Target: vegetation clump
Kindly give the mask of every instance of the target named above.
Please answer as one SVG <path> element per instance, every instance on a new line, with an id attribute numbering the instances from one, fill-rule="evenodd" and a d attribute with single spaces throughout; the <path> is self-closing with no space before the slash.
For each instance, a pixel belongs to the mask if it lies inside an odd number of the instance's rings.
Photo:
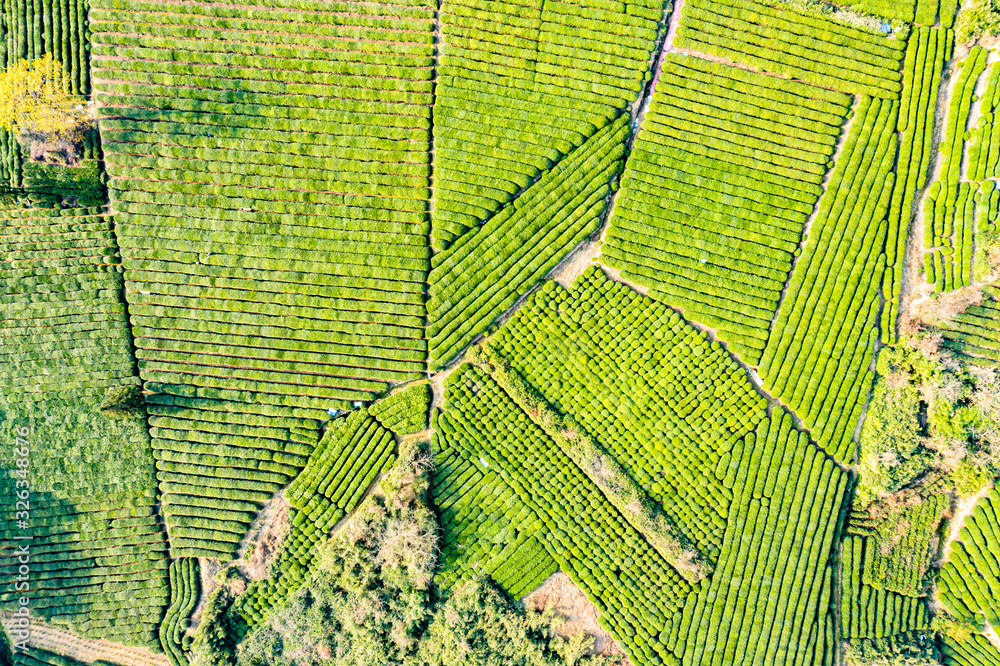
<path id="1" fill-rule="evenodd" d="M 902 340 L 898 346 L 881 350 L 876 365 L 878 377 L 861 436 L 859 456 L 860 481 L 855 498 L 855 507 L 861 509 L 907 487 L 929 484 L 945 476 L 963 496 L 985 484 L 1000 468 L 1000 380 L 993 369 L 964 366 L 939 350 L 940 336 L 924 331 Z"/>
<path id="2" fill-rule="evenodd" d="M 105 393 L 98 409 L 104 414 L 116 418 L 126 418 L 140 413 L 143 403 L 141 388 L 133 383 L 128 385 L 118 385 L 110 387 Z"/>
<path id="3" fill-rule="evenodd" d="M 587 655 L 593 643 L 582 634 L 565 640 L 553 632 L 559 623 L 551 613 L 526 612 L 485 577 L 474 577 L 445 598 L 434 583 L 438 546 L 438 523 L 427 501 L 432 460 L 421 444 L 404 444 L 397 463 L 349 521 L 335 535 L 317 547 L 317 557 L 304 585 L 241 640 L 241 618 L 231 611 L 234 598 L 232 586 L 222 585 L 211 596 L 195 639 L 192 663 L 196 666 L 300 666 L 330 664 L 357 666 L 442 666 L 459 663 L 534 666 L 596 666 L 605 660 Z"/>
<path id="4" fill-rule="evenodd" d="M 82 142 L 84 133 L 91 123 L 84 100 L 71 94 L 70 76 L 62 65 L 48 53 L 40 58 L 32 60 L 14 60 L 0 75 L 0 127 L 18 135 L 23 143 L 40 145 L 54 142 L 58 144 L 74 146 Z M 67 162 L 75 162 L 75 151 L 64 155 Z"/>

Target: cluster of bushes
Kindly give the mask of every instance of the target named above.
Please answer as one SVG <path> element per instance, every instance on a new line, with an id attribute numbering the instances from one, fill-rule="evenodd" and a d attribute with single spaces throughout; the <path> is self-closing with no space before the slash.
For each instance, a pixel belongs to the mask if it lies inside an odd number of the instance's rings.
<path id="1" fill-rule="evenodd" d="M 185 653 L 190 651 L 193 636 L 187 633 L 189 618 L 201 594 L 200 571 L 199 561 L 194 558 L 178 558 L 170 562 L 170 604 L 159 626 L 159 641 L 172 666 L 188 666 L 189 662 Z"/>
<path id="2" fill-rule="evenodd" d="M 827 91 L 817 93 L 806 85 L 668 53 L 663 60 L 663 71 L 624 176 L 622 188 L 603 250 L 610 264 L 632 280 L 652 288 L 654 296 L 684 310 L 689 317 L 712 327 L 747 362 L 755 365 L 766 342 L 768 329 L 800 241 L 802 228 L 822 190 L 821 184 L 850 104 L 848 95 Z"/>
<path id="3" fill-rule="evenodd" d="M 595 0 L 547 5 L 531 11 L 516 4 L 473 0 L 442 6 L 442 49 L 435 103 L 434 131 L 435 169 L 435 201 L 431 236 L 434 247 L 442 250 L 499 212 L 523 189 L 620 114 L 636 99 L 644 82 L 665 7 L 659 0 L 613 5 Z"/>
<path id="4" fill-rule="evenodd" d="M 430 406 L 432 397 L 432 391 L 429 383 L 420 383 L 391 394 L 371 405 L 368 409 L 369 414 L 375 418 L 387 429 L 398 435 L 404 435 L 417 433 L 428 428 Z"/>
<path id="5" fill-rule="evenodd" d="M 847 530 L 849 534 L 866 538 L 865 558 L 857 560 L 862 583 L 871 587 L 912 597 L 922 597 L 928 593 L 938 551 L 938 535 L 950 505 L 952 484 L 941 474 L 920 475 L 926 473 L 927 457 L 919 450 L 910 458 L 901 458 L 894 462 L 885 457 L 886 467 L 873 465 L 867 458 L 862 469 L 865 475 L 859 484 Z M 908 477 L 905 482 L 913 485 L 903 488 L 890 486 L 885 476 Z M 881 485 L 882 489 L 875 500 L 871 500 L 871 487 Z M 872 455 L 870 442 L 862 444 L 866 457 Z M 865 437 L 878 436 L 866 431 Z M 878 414 L 873 417 L 878 419 L 885 414 Z M 892 435 L 882 432 L 887 439 Z M 880 472 L 884 478 L 877 478 Z"/>
<path id="6" fill-rule="evenodd" d="M 689 539 L 698 551 L 714 562 L 725 527 L 725 506 L 731 497 L 732 480 L 726 473 L 706 474 L 704 469 L 727 469 L 733 444 L 755 428 L 765 414 L 765 402 L 756 394 L 748 378 L 721 348 L 660 302 L 640 296 L 594 267 L 587 270 L 569 291 L 548 282 L 490 339 L 490 345 L 554 410 L 569 417 L 631 476 L 646 495 L 662 506 L 669 523 Z"/>
<path id="7" fill-rule="evenodd" d="M 807 14 L 753 0 L 728 0 L 721 2 L 695 1 L 684 5 L 675 43 L 678 48 L 711 54 L 816 85 L 855 94 L 892 99 L 898 97 L 901 89 L 899 69 L 906 43 L 892 37 L 881 37 L 855 27 L 835 22 L 818 15 Z"/>
<path id="8" fill-rule="evenodd" d="M 812 432 L 818 444 L 842 461 L 851 457 L 853 431 L 873 377 L 869 367 L 878 335 L 879 289 L 886 260 L 883 250 L 887 234 L 886 214 L 894 182 L 892 171 L 897 145 L 896 125 L 897 103 L 862 96 L 838 162 L 814 218 L 801 258 L 796 264 L 760 361 L 760 375 L 771 394 L 791 407 Z"/>
<path id="9" fill-rule="evenodd" d="M 514 203 L 495 215 L 481 227 L 462 236 L 447 250 L 435 255 L 429 277 L 428 323 L 429 355 L 432 367 L 442 367 L 482 333 L 582 240 L 597 229 L 611 189 L 610 182 L 620 170 L 628 129 L 628 114 L 623 114 L 567 156 L 521 195 Z"/>
<path id="10" fill-rule="evenodd" d="M 997 421 L 995 403 L 999 381 L 991 367 L 978 368 L 973 357 L 959 357 L 961 364 L 942 351 L 961 346 L 949 339 L 952 324 L 947 324 L 942 333 L 925 333 L 905 338 L 897 347 L 880 351 L 876 367 L 879 376 L 862 432 L 860 455 L 860 482 L 856 507 L 863 508 L 919 481 L 930 487 L 942 475 L 949 479 L 947 491 L 952 487 L 962 496 L 975 492 L 999 469 L 1000 451 L 996 435 Z"/>
<path id="11" fill-rule="evenodd" d="M 916 0 L 852 0 L 849 4 L 853 8 L 875 16 L 910 23 L 914 22 Z M 931 17 L 930 23 L 934 23 L 934 17 Z M 925 23 L 927 21 L 918 21 Z"/>
<path id="12" fill-rule="evenodd" d="M 896 329 L 906 245 L 915 196 L 926 185 L 933 146 L 934 117 L 943 64 L 951 58 L 952 34 L 947 30 L 922 27 L 912 31 L 908 42 L 903 71 L 903 89 L 896 129 L 901 133 L 896 170 L 896 176 L 888 218 L 889 224 L 886 245 L 887 266 L 883 279 L 882 288 L 886 303 L 881 325 L 883 343 L 895 343 L 897 339 Z"/>

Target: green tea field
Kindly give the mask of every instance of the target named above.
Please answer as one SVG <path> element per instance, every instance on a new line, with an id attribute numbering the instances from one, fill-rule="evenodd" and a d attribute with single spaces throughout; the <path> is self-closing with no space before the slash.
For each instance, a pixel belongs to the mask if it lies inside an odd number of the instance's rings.
<path id="1" fill-rule="evenodd" d="M 0 666 L 1000 666 L 1000 4 L 995 0 L 267 0 L 0 0 Z"/>

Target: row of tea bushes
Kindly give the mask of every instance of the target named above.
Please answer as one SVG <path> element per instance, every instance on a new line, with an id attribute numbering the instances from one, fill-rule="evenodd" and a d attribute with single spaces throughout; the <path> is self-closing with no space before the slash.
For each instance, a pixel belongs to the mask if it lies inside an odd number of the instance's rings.
<path id="1" fill-rule="evenodd" d="M 103 147 L 127 280 L 127 294 L 140 372 L 157 412 L 152 422 L 155 448 L 162 452 L 161 491 L 165 505 L 200 508 L 207 499 L 217 515 L 168 513 L 174 556 L 231 557 L 246 526 L 247 502 L 258 507 L 301 470 L 329 413 L 372 399 L 392 384 L 422 378 L 426 362 L 424 287 L 429 263 L 430 133 L 434 83 L 434 5 L 423 0 L 380 5 L 353 1 L 275 0 L 265 12 L 231 2 L 189 4 L 152 0 L 95 0 L 91 9 L 95 91 L 101 106 Z"/>
<path id="2" fill-rule="evenodd" d="M 819 86 L 858 95 L 868 95 L 889 99 L 898 98 L 901 88 L 899 72 L 905 46 L 904 41 L 833 21 L 817 14 L 803 13 L 784 7 L 782 3 L 763 0 L 691 0 L 683 5 L 674 45 L 679 48 L 708 54 L 752 66 L 760 70 L 804 81 Z"/>
<path id="3" fill-rule="evenodd" d="M 946 640 L 941 648 L 945 658 L 945 663 L 949 666 L 1000 666 L 1000 653 L 990 639 L 983 635 L 977 633 L 972 635 L 970 639 L 962 642 Z"/>
<path id="4" fill-rule="evenodd" d="M 894 181 L 892 170 L 898 141 L 896 132 L 897 102 L 862 97 L 851 124 L 851 129 L 813 221 L 802 254 L 794 268 L 761 359 L 760 375 L 770 393 L 794 410 L 820 446 L 842 461 L 851 458 L 853 432 L 874 377 L 869 368 L 879 332 L 880 288 L 887 258 L 882 251 L 887 237 L 886 215 Z"/>
<path id="5" fill-rule="evenodd" d="M 18 537 L 30 536 L 31 608 L 36 617 L 71 626 L 77 634 L 161 650 L 156 631 L 169 600 L 167 542 L 155 495 L 155 467 L 143 413 L 134 413 L 113 419 L 98 410 L 108 388 L 137 385 L 123 300 L 120 264 L 109 217 L 103 209 L 8 209 L 0 212 L 0 309 L 4 317 L 0 329 L 0 387 L 5 433 L 0 449 L 0 508 L 7 518 L 0 527 L 0 575 L 14 582 L 19 570 Z M 0 605 L 9 609 L 21 595 L 11 584 L 0 591 Z M 14 427 L 27 429 L 26 455 L 14 436 Z M 29 508 L 22 524 L 14 520 L 18 502 Z M 15 463 L 19 458 L 28 462 L 27 468 Z"/>
<path id="6" fill-rule="evenodd" d="M 651 103 L 628 162 L 602 253 L 605 261 L 630 280 L 651 288 L 653 296 L 684 310 L 686 317 L 717 329 L 719 337 L 748 364 L 757 364 L 807 220 L 822 192 L 822 183 L 851 103 L 847 95 L 686 56 L 666 54 Z"/>
<path id="7" fill-rule="evenodd" d="M 199 560 L 192 558 L 182 558 L 171 561 L 169 569 L 170 593 L 170 603 L 159 626 L 159 641 L 172 666 L 188 666 L 189 662 L 185 652 L 190 650 L 193 637 L 186 633 L 191 615 L 201 595 L 200 572 Z"/>
<path id="8" fill-rule="evenodd" d="M 734 490 L 733 447 L 765 417 L 766 402 L 755 392 L 745 372 L 720 347 L 662 303 L 640 295 L 608 277 L 598 267 L 591 267 L 567 290 L 550 281 L 545 283 L 488 342 L 495 353 L 554 409 L 571 417 L 663 509 L 667 519 L 695 548 L 713 562 L 718 555 Z"/>
<path id="9" fill-rule="evenodd" d="M 973 364 L 989 367 L 1000 367 L 1000 289 L 988 285 L 983 291 L 986 297 L 980 305 L 974 305 L 951 318 L 942 330 L 943 340 L 942 345 L 962 355 L 965 360 Z"/>
<path id="10" fill-rule="evenodd" d="M 906 252 L 906 244 L 916 195 L 926 186 L 933 147 L 934 116 L 944 63 L 949 60 L 954 36 L 947 30 L 922 27 L 911 32 L 904 61 L 903 88 L 896 130 L 900 133 L 899 153 L 896 163 L 896 176 L 888 218 L 888 236 L 886 242 L 887 265 L 882 284 L 886 305 L 881 321 L 883 343 L 894 343 L 896 339 L 896 324 Z"/>
<path id="11" fill-rule="evenodd" d="M 987 65 L 988 51 L 980 46 L 974 46 L 963 60 L 958 63 L 959 71 L 951 93 L 942 144 L 938 180 L 930 186 L 924 204 L 924 255 L 925 277 L 940 292 L 953 291 L 972 283 L 972 264 L 975 200 L 978 195 L 978 186 L 962 181 L 966 140 L 972 138 L 967 129 L 978 82 Z M 967 173 L 971 179 L 980 169 L 980 150 L 970 146 Z M 996 91 L 991 90 L 985 103 L 991 104 Z"/>
<path id="12" fill-rule="evenodd" d="M 623 114 L 574 150 L 521 194 L 517 200 L 493 216 L 484 224 L 460 237 L 448 250 L 435 254 L 429 276 L 428 324 L 429 354 L 432 369 L 446 365 L 562 260 L 569 251 L 598 228 L 611 191 L 611 181 L 619 173 L 628 133 L 628 114 Z"/>
<path id="13" fill-rule="evenodd" d="M 521 3 L 484 0 L 447 0 L 441 4 L 441 50 L 434 108 L 434 167 L 435 193 L 431 243 L 440 250 L 493 216 L 533 182 L 627 109 L 639 96 L 659 34 L 663 32 L 664 1 L 656 0 L 614 3 L 596 0 Z"/>
<path id="14" fill-rule="evenodd" d="M 967 176 L 970 181 L 981 181 L 987 178 L 994 178 L 1000 175 L 1000 125 L 996 121 L 996 114 L 1000 108 L 1000 66 L 994 63 L 988 67 L 984 92 L 979 99 L 979 118 L 968 139 L 968 153 Z"/>

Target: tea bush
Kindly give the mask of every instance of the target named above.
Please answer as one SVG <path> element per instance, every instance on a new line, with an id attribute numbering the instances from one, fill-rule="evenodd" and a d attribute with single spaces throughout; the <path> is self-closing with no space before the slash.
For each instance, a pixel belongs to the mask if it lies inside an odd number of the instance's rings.
<path id="1" fill-rule="evenodd" d="M 101 130 L 139 367 L 148 394 L 155 449 L 199 456 L 162 456 L 161 491 L 165 505 L 188 507 L 192 497 L 212 496 L 219 510 L 245 500 L 258 504 L 294 477 L 319 437 L 318 428 L 335 411 L 375 397 L 394 383 L 421 378 L 425 366 L 424 291 L 429 255 L 430 114 L 433 97 L 433 10 L 425 1 L 378 7 L 364 3 L 276 2 L 265 12 L 229 5 L 94 1 L 90 10 L 95 77 L 100 77 Z M 174 556 L 232 557 L 245 524 L 242 509 L 214 525 L 169 515 Z M 264 471 L 259 464 L 280 453 L 283 468 Z M 216 445 L 226 447 L 224 455 L 213 457 Z"/>

